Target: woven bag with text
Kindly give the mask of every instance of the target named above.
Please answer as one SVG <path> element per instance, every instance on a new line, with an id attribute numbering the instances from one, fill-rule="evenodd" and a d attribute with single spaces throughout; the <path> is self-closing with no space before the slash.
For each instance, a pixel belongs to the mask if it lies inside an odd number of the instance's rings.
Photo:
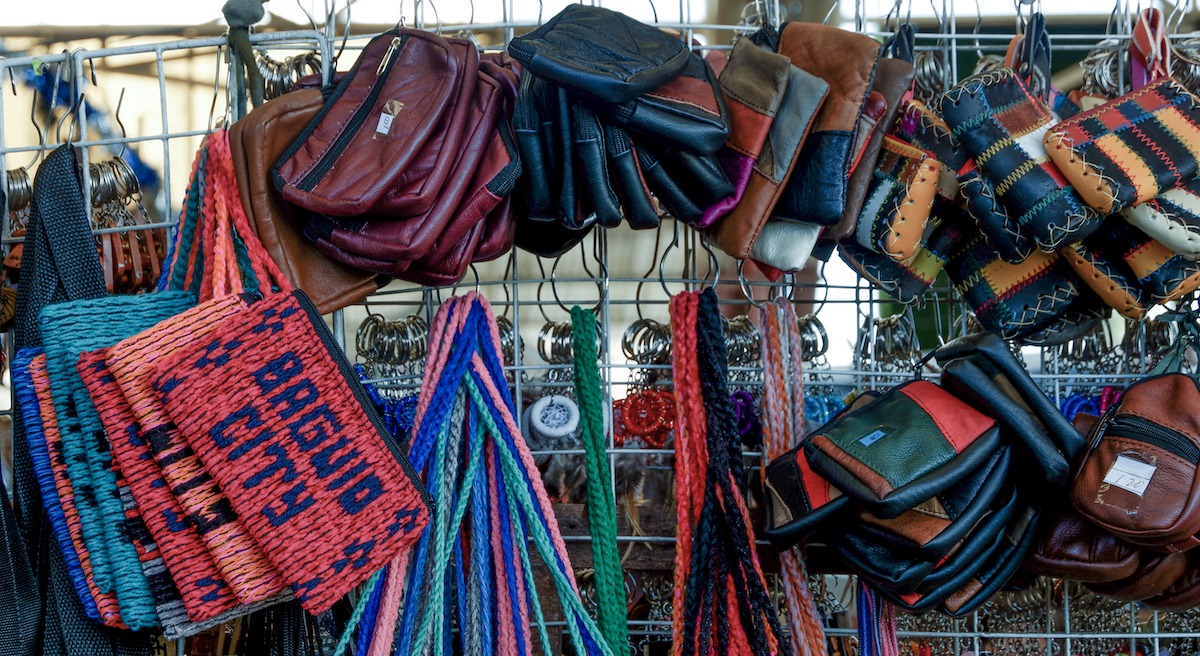
<path id="1" fill-rule="evenodd" d="M 227 496 L 237 514 L 307 610 L 320 613 L 411 544 L 429 520 L 427 496 L 399 446 L 384 427 L 366 393 L 316 309 L 302 292 L 271 295 L 219 323 L 206 339 L 176 349 L 156 364 L 153 388 L 163 399 L 168 414 Z"/>

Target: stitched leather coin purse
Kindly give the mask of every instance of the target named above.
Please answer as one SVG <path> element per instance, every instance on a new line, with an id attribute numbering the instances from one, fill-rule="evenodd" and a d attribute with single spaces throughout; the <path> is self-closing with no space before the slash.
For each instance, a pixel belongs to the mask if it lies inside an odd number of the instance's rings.
<path id="1" fill-rule="evenodd" d="M 1200 259 L 1200 179 L 1195 179 L 1163 193 L 1155 198 L 1135 206 L 1124 209 L 1121 213 L 1129 222 L 1150 237 L 1179 254 L 1190 259 Z"/>
<path id="2" fill-rule="evenodd" d="M 856 238 L 860 246 L 883 253 L 902 263 L 910 261 L 917 256 L 920 244 L 925 240 L 927 227 L 941 172 L 941 164 L 928 153 L 891 135 L 885 135 L 878 160 L 873 171 L 856 229 Z"/>
<path id="3" fill-rule="evenodd" d="M 1048 156 L 1041 137 L 1057 120 L 1043 101 L 1033 95 L 1011 69 L 1000 70 L 970 76 L 945 93 L 941 101 L 943 115 L 953 134 L 974 157 L 977 166 L 987 180 L 993 184 L 996 197 L 1020 227 L 1042 250 L 1051 251 L 1065 244 L 1082 239 L 1099 227 L 1101 215 L 1082 200 Z"/>
<path id="4" fill-rule="evenodd" d="M 999 430 L 994 420 L 980 413 L 931 382 L 917 379 L 897 386 L 863 407 L 850 411 L 819 429 L 804 442 L 805 453 L 813 469 L 877 516 L 891 518 L 958 483 L 991 455 L 1000 443 Z"/>
<path id="5" fill-rule="evenodd" d="M 1080 195 L 1093 207 L 1102 212 L 1110 213 L 1151 200 L 1160 194 L 1196 177 L 1200 155 L 1200 101 L 1174 78 L 1164 77 L 1141 88 L 1055 125 L 1044 137 L 1047 152 Z"/>

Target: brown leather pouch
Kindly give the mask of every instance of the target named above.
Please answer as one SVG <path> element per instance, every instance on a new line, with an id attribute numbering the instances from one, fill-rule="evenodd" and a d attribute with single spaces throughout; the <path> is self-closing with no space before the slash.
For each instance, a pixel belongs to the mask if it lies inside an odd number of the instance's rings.
<path id="1" fill-rule="evenodd" d="M 1053 515 L 1041 532 L 1033 550 L 1027 557 L 1023 565 L 1026 570 L 1036 574 L 1090 583 L 1109 583 L 1133 576 L 1140 564 L 1141 553 L 1138 548 L 1095 526 L 1069 508 Z"/>
<path id="2" fill-rule="evenodd" d="M 1200 387 L 1195 379 L 1177 372 L 1144 379 L 1126 389 L 1119 404 L 1110 410 L 1093 431 L 1090 450 L 1079 467 L 1072 489 L 1072 502 L 1082 516 L 1104 529 L 1135 544 L 1173 551 L 1183 551 L 1200 545 L 1200 426 Z"/>
<path id="3" fill-rule="evenodd" d="M 1173 611 L 1185 611 L 1200 606 L 1200 558 L 1195 554 L 1189 554 L 1189 562 L 1183 573 L 1165 590 L 1161 594 L 1141 600 L 1147 605 L 1158 610 Z"/>
<path id="4" fill-rule="evenodd" d="M 292 207 L 280 200 L 270 181 L 271 167 L 323 105 L 322 93 L 315 89 L 301 89 L 276 98 L 257 108 L 230 127 L 230 141 L 232 157 L 244 208 L 252 226 L 269 254 L 292 284 L 306 293 L 323 314 L 360 301 L 379 287 L 376 274 L 351 269 L 334 261 L 306 243 L 291 222 Z"/>
<path id="5" fill-rule="evenodd" d="M 285 200 L 311 211 L 336 216 L 357 216 L 390 209 L 410 215 L 425 212 L 415 200 L 421 190 L 432 189 L 431 181 L 421 181 L 416 174 L 429 175 L 432 161 L 442 161 L 441 150 L 455 155 L 443 132 L 450 130 L 457 111 L 465 112 L 462 95 L 474 91 L 479 57 L 474 47 L 457 47 L 435 33 L 401 27 L 378 36 L 365 47 L 351 72 L 342 79 L 315 117 L 284 153 L 275 167 L 273 181 Z M 439 144 L 444 146 L 431 160 L 429 147 Z M 431 204 L 433 198 L 420 196 Z"/>
<path id="6" fill-rule="evenodd" d="M 1188 566 L 1188 558 L 1186 554 L 1174 553 L 1162 554 L 1143 552 L 1138 568 L 1129 577 L 1108 583 L 1097 583 L 1087 584 L 1088 589 L 1105 596 L 1124 601 L 1137 601 L 1160 595 L 1184 574 Z"/>

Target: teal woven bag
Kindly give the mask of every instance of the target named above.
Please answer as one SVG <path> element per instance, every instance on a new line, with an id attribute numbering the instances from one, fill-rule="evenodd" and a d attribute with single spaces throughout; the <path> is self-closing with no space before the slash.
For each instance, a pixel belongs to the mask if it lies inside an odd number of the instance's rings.
<path id="1" fill-rule="evenodd" d="M 135 546 L 121 530 L 125 523 L 125 511 L 112 467 L 112 459 L 100 418 L 76 369 L 76 364 L 82 352 L 111 346 L 195 305 L 195 298 L 191 293 L 170 291 L 149 295 L 107 297 L 55 304 L 42 309 L 39 322 L 47 357 L 47 368 L 62 436 L 63 449 L 86 545 L 91 555 L 95 582 L 102 591 L 115 593 L 126 623 L 144 625 L 156 623 L 155 600 L 145 576 Z"/>

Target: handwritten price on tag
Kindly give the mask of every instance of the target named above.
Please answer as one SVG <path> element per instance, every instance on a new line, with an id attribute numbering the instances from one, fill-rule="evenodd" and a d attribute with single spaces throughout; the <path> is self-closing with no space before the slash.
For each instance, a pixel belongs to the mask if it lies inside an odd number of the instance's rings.
<path id="1" fill-rule="evenodd" d="M 1141 496 L 1143 495 L 1156 469 L 1157 466 L 1119 455 L 1103 479 L 1104 483 L 1110 484 Z"/>

